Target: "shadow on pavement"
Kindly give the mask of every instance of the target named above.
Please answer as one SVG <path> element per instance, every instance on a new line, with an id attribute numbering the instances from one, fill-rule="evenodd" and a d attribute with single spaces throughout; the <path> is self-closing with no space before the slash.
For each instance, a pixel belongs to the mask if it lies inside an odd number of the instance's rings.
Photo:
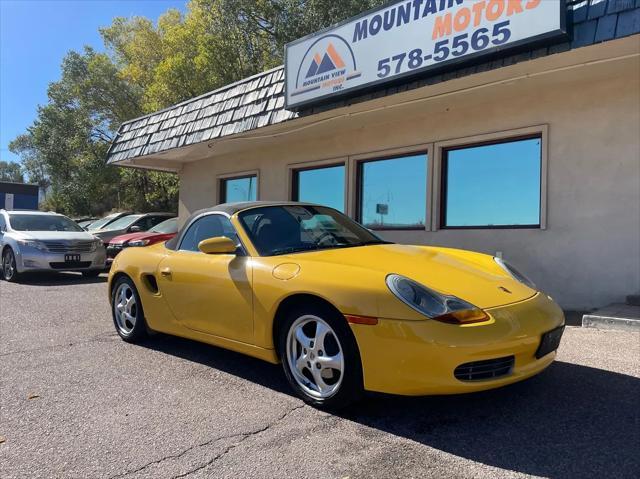
<path id="1" fill-rule="evenodd" d="M 350 409 L 340 413 L 341 417 L 384 432 L 409 439 L 439 450 L 480 463 L 526 474 L 558 478 L 640 477 L 640 433 L 638 401 L 640 397 L 640 378 L 563 362 L 556 362 L 539 376 L 517 384 L 491 391 L 466 395 L 413 398 L 379 395 L 372 395 Z M 159 335 L 148 341 L 146 347 L 214 368 L 286 394 L 292 394 L 280 367 L 217 348 L 182 339 Z"/>
<path id="2" fill-rule="evenodd" d="M 21 276 L 17 282 L 20 284 L 34 286 L 57 286 L 76 285 L 87 284 L 106 283 L 108 279 L 108 274 L 102 274 L 96 277 L 85 277 L 80 273 L 60 273 L 52 272 L 50 273 L 28 273 Z"/>

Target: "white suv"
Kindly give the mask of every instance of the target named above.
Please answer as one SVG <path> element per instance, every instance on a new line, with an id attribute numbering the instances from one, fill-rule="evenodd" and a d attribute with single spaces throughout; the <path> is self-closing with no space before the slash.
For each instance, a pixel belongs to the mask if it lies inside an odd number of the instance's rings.
<path id="1" fill-rule="evenodd" d="M 0 210 L 0 276 L 7 281 L 14 281 L 24 272 L 63 271 L 80 271 L 86 276 L 98 276 L 105 267 L 106 259 L 106 252 L 102 241 L 84 230 L 68 217 L 59 214 L 34 211 L 12 211 Z"/>

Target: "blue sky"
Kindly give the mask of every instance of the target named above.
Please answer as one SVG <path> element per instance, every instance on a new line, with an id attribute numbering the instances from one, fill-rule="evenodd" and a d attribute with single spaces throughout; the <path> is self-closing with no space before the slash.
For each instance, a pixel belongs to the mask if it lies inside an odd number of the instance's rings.
<path id="1" fill-rule="evenodd" d="M 155 20 L 171 7 L 185 11 L 186 0 L 0 0 L 0 160 L 18 161 L 17 157 L 8 151 L 9 142 L 27 129 L 36 117 L 38 104 L 46 104 L 48 83 L 59 79 L 61 61 L 68 50 L 81 50 L 85 44 L 100 50 L 104 49 L 98 30 L 101 26 L 108 26 L 114 17 L 144 16 Z"/>

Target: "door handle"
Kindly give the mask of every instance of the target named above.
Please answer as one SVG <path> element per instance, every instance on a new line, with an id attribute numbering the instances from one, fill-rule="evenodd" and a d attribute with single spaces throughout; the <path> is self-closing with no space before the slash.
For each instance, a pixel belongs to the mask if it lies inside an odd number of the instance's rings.
<path id="1" fill-rule="evenodd" d="M 163 268 L 160 272 L 161 275 L 166 278 L 170 278 L 172 276 L 172 272 L 170 268 L 166 267 L 168 268 Z"/>

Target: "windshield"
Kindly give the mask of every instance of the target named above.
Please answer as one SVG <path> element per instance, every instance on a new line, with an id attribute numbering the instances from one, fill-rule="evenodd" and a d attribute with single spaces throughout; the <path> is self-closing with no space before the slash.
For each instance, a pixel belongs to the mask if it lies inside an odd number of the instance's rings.
<path id="1" fill-rule="evenodd" d="M 98 220 L 90 224 L 90 228 L 88 229 L 95 230 L 100 229 L 111 221 L 113 220 L 114 216 L 118 215 L 116 214 L 112 215 L 110 215 L 100 220 Z"/>
<path id="2" fill-rule="evenodd" d="M 9 214 L 11 228 L 17 231 L 54 231 L 81 232 L 85 231 L 79 225 L 67 217 L 58 215 Z"/>
<path id="3" fill-rule="evenodd" d="M 104 229 L 108 231 L 121 230 L 127 229 L 129 227 L 144 215 L 131 215 L 120 218 L 112 223 L 107 225 Z"/>
<path id="4" fill-rule="evenodd" d="M 240 221 L 261 256 L 272 256 L 306 251 L 363 246 L 367 245 L 388 243 L 338 211 L 325 207 L 294 205 L 292 206 L 273 206 L 251 209 L 239 214 Z"/>
<path id="5" fill-rule="evenodd" d="M 170 234 L 177 233 L 178 229 L 177 222 L 177 218 L 172 218 L 161 223 L 149 230 L 149 232 L 156 233 Z"/>

